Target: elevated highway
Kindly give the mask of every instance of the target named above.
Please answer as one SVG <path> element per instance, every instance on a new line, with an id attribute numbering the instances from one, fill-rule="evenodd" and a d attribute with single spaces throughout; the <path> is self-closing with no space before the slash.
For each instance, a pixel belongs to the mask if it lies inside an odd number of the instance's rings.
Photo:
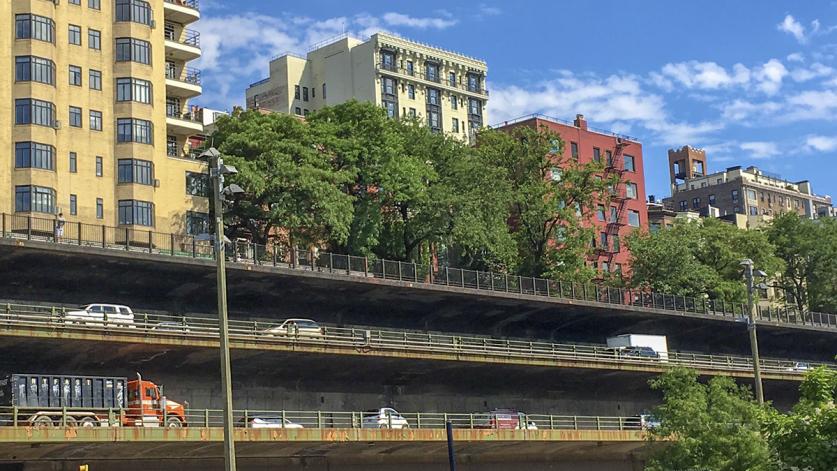
<path id="1" fill-rule="evenodd" d="M 535 291 L 521 293 L 497 289 L 463 287 L 444 284 L 374 277 L 354 271 L 278 265 L 233 262 L 228 266 L 229 300 L 232 319 L 308 317 L 337 325 L 360 325 L 545 339 L 557 341 L 600 343 L 609 335 L 628 332 L 667 335 L 671 349 L 699 351 L 709 348 L 716 353 L 746 355 L 749 349 L 746 327 L 737 313 L 697 309 L 662 309 L 666 304 L 646 306 L 622 303 L 622 295 L 605 296 L 599 291 L 591 301 L 589 294 L 565 296 L 567 289 L 548 295 Z M 214 311 L 214 265 L 212 260 L 138 251 L 52 243 L 43 241 L 0 238 L 0 265 L 9 269 L 0 271 L 0 298 L 47 300 L 58 299 L 71 303 L 111 301 L 149 309 L 162 309 L 180 313 Z M 829 317 L 807 318 L 766 316 L 760 320 L 760 340 L 764 356 L 826 361 L 833 359 L 837 326 Z"/>

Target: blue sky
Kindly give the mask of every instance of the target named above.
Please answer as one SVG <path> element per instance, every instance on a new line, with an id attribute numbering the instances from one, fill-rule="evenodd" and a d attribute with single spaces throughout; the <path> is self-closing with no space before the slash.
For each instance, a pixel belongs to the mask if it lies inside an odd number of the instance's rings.
<path id="1" fill-rule="evenodd" d="M 202 20 L 194 26 L 202 32 L 204 93 L 196 103 L 225 110 L 243 102 L 246 85 L 266 76 L 270 57 L 286 52 L 304 53 L 308 46 L 346 31 L 363 37 L 381 29 L 488 61 L 489 119 L 490 123 L 537 112 L 568 120 L 583 112 L 591 125 L 638 137 L 644 143 L 645 175 L 649 194 L 669 195 L 666 149 L 687 144 L 707 149 L 710 172 L 735 165 L 755 165 L 793 180 L 810 179 L 816 193 L 837 196 L 837 0 L 803 1 L 665 1 L 661 0 L 539 1 L 530 0 L 457 2 L 429 0 L 405 2 L 360 0 L 290 2 L 270 0 L 201 0 Z"/>

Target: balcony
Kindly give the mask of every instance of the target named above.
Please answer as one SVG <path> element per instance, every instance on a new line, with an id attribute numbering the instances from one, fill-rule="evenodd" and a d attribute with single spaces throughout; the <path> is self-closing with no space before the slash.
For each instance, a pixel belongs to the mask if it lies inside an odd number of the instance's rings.
<path id="1" fill-rule="evenodd" d="M 184 113 L 167 105 L 166 114 L 166 119 L 168 134 L 179 135 L 184 135 L 188 136 L 197 134 L 201 134 L 204 132 L 202 121 L 199 120 L 200 109 L 194 106 L 191 111 Z"/>
<path id="2" fill-rule="evenodd" d="M 486 100 L 489 94 L 488 90 L 482 87 L 476 87 L 471 84 L 459 81 L 452 82 L 448 80 L 441 80 L 440 74 L 432 74 L 428 75 L 421 71 L 415 69 L 411 70 L 395 66 L 397 65 L 386 63 L 379 63 L 377 66 L 379 73 L 402 79 L 410 79 L 422 82 L 431 86 L 464 93 Z"/>
<path id="3" fill-rule="evenodd" d="M 181 24 L 187 24 L 198 21 L 200 18 L 200 12 L 198 8 L 198 0 L 164 0 L 164 14 L 166 20 L 174 21 Z"/>
<path id="4" fill-rule="evenodd" d="M 190 98 L 202 94 L 201 78 L 201 74 L 200 70 L 189 67 L 183 67 L 179 69 L 172 67 L 166 69 L 166 96 L 182 98 Z"/>
<path id="5" fill-rule="evenodd" d="M 175 60 L 190 61 L 201 57 L 200 40 L 200 32 L 193 30 L 184 28 L 179 34 L 166 27 L 165 36 L 165 46 L 166 58 Z"/>

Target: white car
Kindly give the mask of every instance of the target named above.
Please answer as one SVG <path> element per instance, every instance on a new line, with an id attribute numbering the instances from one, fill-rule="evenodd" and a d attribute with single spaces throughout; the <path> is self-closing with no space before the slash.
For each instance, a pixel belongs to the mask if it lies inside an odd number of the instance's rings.
<path id="1" fill-rule="evenodd" d="M 281 417 L 258 416 L 250 418 L 247 427 L 250 428 L 274 428 L 297 429 L 302 429 L 303 425 L 292 422 L 288 419 L 284 419 Z"/>
<path id="2" fill-rule="evenodd" d="M 361 428 L 383 428 L 400 429 L 409 428 L 409 423 L 402 415 L 392 408 L 381 408 L 374 410 L 366 411 L 363 416 L 361 426 Z"/>
<path id="3" fill-rule="evenodd" d="M 64 316 L 64 324 L 76 324 L 102 326 L 109 326 L 113 325 L 117 326 L 134 327 L 134 315 L 130 307 L 123 305 L 96 303 L 82 306 L 80 310 L 68 311 Z"/>
<path id="4" fill-rule="evenodd" d="M 323 328 L 316 322 L 309 319 L 294 318 L 285 320 L 281 324 L 267 328 L 262 333 L 266 336 L 288 336 L 311 337 L 321 337 L 323 334 Z"/>
<path id="5" fill-rule="evenodd" d="M 189 333 L 192 331 L 188 325 L 178 322 L 170 321 L 164 321 L 160 322 L 152 327 L 153 331 L 171 332 L 184 333 Z"/>
<path id="6" fill-rule="evenodd" d="M 787 371 L 794 372 L 803 372 L 807 371 L 812 368 L 810 366 L 807 362 L 795 362 L 793 366 L 788 368 L 787 367 Z"/>

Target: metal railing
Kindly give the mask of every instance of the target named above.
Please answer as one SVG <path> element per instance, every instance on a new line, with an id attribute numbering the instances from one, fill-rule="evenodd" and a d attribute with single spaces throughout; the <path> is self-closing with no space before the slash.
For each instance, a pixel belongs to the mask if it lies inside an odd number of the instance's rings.
<path id="1" fill-rule="evenodd" d="M 166 78 L 182 82 L 184 82 L 196 85 L 201 85 L 201 70 L 191 67 L 183 67 L 179 70 L 168 68 L 166 71 Z"/>
<path id="2" fill-rule="evenodd" d="M 168 3 L 195 9 L 199 9 L 199 4 L 198 0 L 165 0 L 166 3 Z"/>
<path id="3" fill-rule="evenodd" d="M 686 315 L 692 314 L 741 321 L 748 315 L 746 303 L 729 303 L 724 301 L 583 283 L 428 265 L 324 252 L 312 252 L 298 249 L 284 250 L 274 245 L 269 246 L 239 240 L 232 242 L 227 252 L 230 262 L 342 274 L 348 277 L 367 277 L 420 284 L 470 289 L 485 292 L 498 292 L 546 298 L 589 302 L 604 306 L 638 308 L 667 314 Z M 0 215 L 0 236 L 120 250 L 146 252 L 150 254 L 202 258 L 213 258 L 212 242 L 191 236 L 77 222 L 66 222 L 61 235 L 57 236 L 56 219 L 4 213 Z M 780 308 L 758 307 L 755 318 L 758 322 L 789 326 L 807 326 L 822 330 L 837 331 L 837 314 L 803 311 L 790 306 Z"/>
<path id="4" fill-rule="evenodd" d="M 280 344 L 314 348 L 323 347 L 335 347 L 372 354 L 379 352 L 402 352 L 406 354 L 446 354 L 458 356 L 471 355 L 466 361 L 474 361 L 473 356 L 525 364 L 532 361 L 562 361 L 585 362 L 584 367 L 590 367 L 589 363 L 649 366 L 660 369 L 672 366 L 678 366 L 723 372 L 751 372 L 753 367 L 751 357 L 687 352 L 660 352 L 660 357 L 641 357 L 622 350 L 603 345 L 558 343 L 485 337 L 434 332 L 423 332 L 356 327 L 321 326 L 320 332 L 284 330 L 275 329 L 282 320 L 272 319 L 233 320 L 229 321 L 230 339 L 251 342 L 265 345 Z M 52 331 L 103 332 L 144 335 L 148 337 L 202 340 L 218 338 L 217 319 L 203 316 L 178 316 L 148 313 L 134 313 L 132 319 L 103 315 L 99 318 L 67 314 L 74 309 L 65 307 L 6 303 L 0 306 L 0 328 L 31 327 L 46 328 Z M 800 376 L 810 369 L 821 366 L 837 369 L 837 364 L 810 362 L 806 360 L 790 360 L 761 358 L 762 372 Z"/>
<path id="5" fill-rule="evenodd" d="M 166 40 L 169 40 L 178 43 L 195 47 L 200 48 L 200 32 L 192 29 L 184 28 L 179 36 L 174 29 L 167 29 L 164 34 Z"/>
<path id="6" fill-rule="evenodd" d="M 377 63 L 378 71 L 384 71 L 421 79 L 442 86 L 472 93 L 488 96 L 489 92 L 487 88 L 483 87 L 475 87 L 471 86 L 466 82 L 458 80 L 454 82 L 447 80 L 442 80 L 439 74 L 434 74 L 428 75 L 424 72 L 415 68 L 411 71 L 393 64 Z"/>
<path id="7" fill-rule="evenodd" d="M 644 422 L 640 416 L 625 417 L 615 416 L 584 416 L 510 413 L 499 412 L 497 416 L 492 412 L 460 413 L 419 412 L 394 414 L 379 416 L 369 412 L 268 410 L 238 409 L 233 411 L 234 425 L 239 428 L 292 429 L 306 428 L 325 429 L 444 429 L 446 422 L 450 421 L 453 427 L 459 429 L 576 430 L 643 430 Z M 1 407 L 0 412 L 0 427 L 72 428 L 79 427 L 120 427 L 128 413 L 126 409 L 117 408 L 17 407 Z M 221 427 L 223 422 L 223 411 L 218 409 L 186 409 L 185 427 Z M 90 418 L 82 422 L 80 418 Z"/>

